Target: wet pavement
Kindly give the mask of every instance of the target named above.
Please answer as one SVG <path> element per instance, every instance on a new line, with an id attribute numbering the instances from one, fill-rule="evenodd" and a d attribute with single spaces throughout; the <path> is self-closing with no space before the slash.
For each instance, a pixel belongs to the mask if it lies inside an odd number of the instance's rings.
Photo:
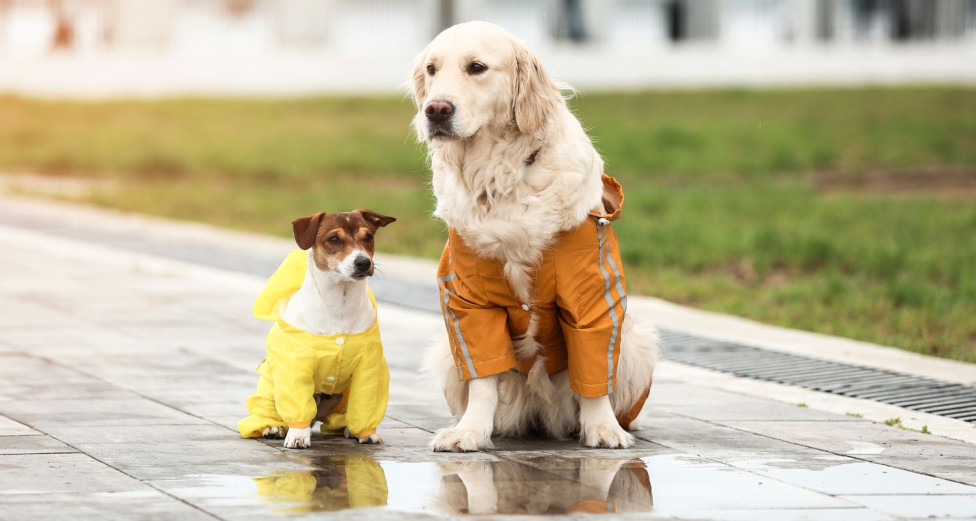
<path id="1" fill-rule="evenodd" d="M 280 441 L 242 440 L 234 427 L 256 382 L 255 366 L 262 360 L 267 323 L 250 318 L 250 306 L 264 278 L 134 252 L 85 240 L 0 224 L 0 430 L 0 519 L 251 519 L 255 518 L 418 519 L 490 514 L 500 517 L 602 514 L 649 519 L 804 519 L 843 520 L 976 518 L 976 451 L 973 444 L 707 386 L 707 378 L 691 379 L 678 363 L 661 364 L 635 447 L 624 450 L 585 449 L 572 441 L 498 440 L 493 451 L 469 454 L 433 454 L 426 446 L 433 431 L 451 423 L 445 404 L 430 380 L 418 372 L 424 349 L 443 326 L 437 314 L 381 303 L 380 322 L 391 373 L 391 404 L 380 431 L 387 444 L 367 447 L 342 438 L 314 435 L 311 450 L 284 450 Z"/>

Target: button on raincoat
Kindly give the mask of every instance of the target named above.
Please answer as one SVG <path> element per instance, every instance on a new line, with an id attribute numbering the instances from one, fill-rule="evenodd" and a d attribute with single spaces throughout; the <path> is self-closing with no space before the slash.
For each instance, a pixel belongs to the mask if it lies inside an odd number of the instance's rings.
<path id="1" fill-rule="evenodd" d="M 616 383 L 616 367 L 619 355 L 622 322 L 626 309 L 625 283 L 616 235 L 609 224 L 620 216 L 624 199 L 623 190 L 614 178 L 604 175 L 603 208 L 596 210 L 576 229 L 564 232 L 544 254 L 533 272 L 533 301 L 528 303 L 518 301 L 503 275 L 503 262 L 482 257 L 466 245 L 455 229 L 449 230 L 449 238 L 440 260 L 438 272 L 442 310 L 460 380 L 489 376 L 514 369 L 527 373 L 534 359 L 518 360 L 511 339 L 527 332 L 531 313 L 539 316 L 536 340 L 541 344 L 547 372 L 551 375 L 568 368 L 571 388 L 583 397 L 598 397 L 612 393 Z M 617 420 L 626 427 L 637 415 L 644 403 L 642 398 L 632 411 Z"/>
<path id="2" fill-rule="evenodd" d="M 385 415 L 389 391 L 389 371 L 383 352 L 377 320 L 367 330 L 357 334 L 315 335 L 291 326 L 280 317 L 278 311 L 283 303 L 299 289 L 307 272 L 307 251 L 295 249 L 283 262 L 269 280 L 254 304 L 253 313 L 256 318 L 275 322 L 267 337 L 266 358 L 257 369 L 260 375 L 256 393 L 247 400 L 248 416 L 238 422 L 239 431 L 244 438 L 259 437 L 263 429 L 270 426 L 303 428 L 308 426 L 316 419 L 317 407 L 314 395 L 343 393 L 342 400 L 326 417 L 321 426 L 322 433 L 334 433 L 346 428 L 357 437 L 363 438 L 373 434 Z M 375 299 L 370 291 L 370 297 L 375 312 Z"/>

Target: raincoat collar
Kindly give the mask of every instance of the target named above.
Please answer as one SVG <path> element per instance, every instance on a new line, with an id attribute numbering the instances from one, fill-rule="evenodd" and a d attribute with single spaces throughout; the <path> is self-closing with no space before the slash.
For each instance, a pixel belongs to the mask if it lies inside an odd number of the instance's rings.
<path id="1" fill-rule="evenodd" d="M 609 221 L 616 221 L 621 215 L 624 202 L 624 193 L 622 187 L 613 177 L 603 174 L 602 177 L 603 189 L 602 202 L 601 206 L 591 211 L 590 216 L 597 218 L 603 218 Z"/>
<path id="2" fill-rule="evenodd" d="M 352 335 L 343 333 L 335 335 L 314 335 L 289 324 L 281 318 L 280 311 L 290 298 L 301 286 L 307 273 L 308 253 L 304 250 L 296 249 L 289 254 L 268 281 L 257 298 L 252 308 L 253 315 L 258 319 L 276 322 L 282 330 L 290 332 L 299 332 L 325 340 L 340 337 L 348 337 L 372 334 L 378 328 L 378 319 L 374 318 L 373 324 L 365 331 Z M 375 313 L 376 309 L 376 301 L 371 289 L 367 286 L 369 297 Z"/>

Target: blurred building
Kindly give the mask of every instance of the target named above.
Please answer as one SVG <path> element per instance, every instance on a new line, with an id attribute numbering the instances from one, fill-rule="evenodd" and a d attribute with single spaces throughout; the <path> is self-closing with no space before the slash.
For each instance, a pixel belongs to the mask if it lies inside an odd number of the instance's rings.
<path id="1" fill-rule="evenodd" d="M 121 81 L 124 72 L 110 70 L 120 60 L 131 66 L 153 62 L 152 71 L 173 64 L 248 58 L 272 68 L 286 62 L 296 70 L 300 62 L 343 63 L 351 58 L 404 63 L 443 28 L 465 20 L 480 19 L 498 23 L 526 40 L 571 81 L 587 83 L 593 77 L 585 67 L 596 68 L 596 85 L 631 87 L 666 85 L 827 82 L 834 83 L 872 81 L 872 67 L 856 63 L 865 56 L 879 58 L 881 81 L 976 81 L 972 58 L 976 43 L 976 0 L 0 0 L 0 89 L 9 88 L 19 71 L 2 70 L 4 62 L 17 63 L 25 71 L 50 62 L 54 68 L 71 69 L 70 61 L 86 62 Z M 348 91 L 375 86 L 375 90 L 388 90 L 391 77 L 368 71 Z M 627 71 L 634 67 L 660 67 L 656 74 Z M 242 75 L 242 86 L 259 72 Z M 316 90 L 312 80 L 306 90 Z"/>

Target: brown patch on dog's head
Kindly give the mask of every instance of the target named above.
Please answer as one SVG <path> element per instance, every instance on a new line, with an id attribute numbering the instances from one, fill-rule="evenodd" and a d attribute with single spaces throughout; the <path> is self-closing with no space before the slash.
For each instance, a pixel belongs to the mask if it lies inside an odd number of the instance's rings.
<path id="1" fill-rule="evenodd" d="M 329 213 L 321 212 L 292 221 L 295 240 L 299 247 L 305 250 L 312 248 L 315 265 L 322 271 L 334 270 L 351 254 L 358 251 L 368 256 L 369 263 L 355 258 L 355 266 L 349 268 L 351 273 L 344 273 L 349 277 L 358 279 L 373 274 L 372 257 L 375 250 L 374 239 L 375 232 L 380 228 L 394 222 L 395 218 L 376 213 L 365 208 L 351 212 L 339 213 Z"/>

